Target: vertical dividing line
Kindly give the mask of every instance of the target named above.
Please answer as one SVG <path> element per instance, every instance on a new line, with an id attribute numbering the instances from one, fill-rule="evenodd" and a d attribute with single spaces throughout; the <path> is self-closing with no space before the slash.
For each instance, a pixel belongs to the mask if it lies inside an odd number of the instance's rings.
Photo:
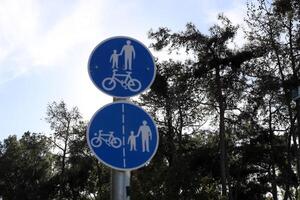
<path id="1" fill-rule="evenodd" d="M 125 131 L 125 107 L 123 103 L 122 106 L 122 128 L 123 144 L 123 167 L 126 168 L 126 153 L 125 148 L 126 144 Z"/>
<path id="2" fill-rule="evenodd" d="M 124 104 L 122 104 L 122 123 L 124 126 L 125 122 L 125 111 Z"/>
<path id="3" fill-rule="evenodd" d="M 111 193 L 110 200 L 130 200 L 130 195 L 129 191 L 130 185 L 130 171 L 119 171 L 121 170 L 112 169 L 111 172 Z M 125 169 L 126 167 L 126 143 L 125 116 L 125 104 L 121 104 L 120 111 L 122 111 L 120 121 L 117 122 L 123 122 L 119 124 L 123 126 L 121 127 L 117 127 L 120 129 L 122 136 L 120 136 L 123 145 L 121 151 L 123 152 L 118 155 L 123 157 L 120 158 L 123 159 L 123 165 Z M 130 99 L 126 98 L 118 98 L 114 97 L 113 101 L 115 102 L 122 101 L 127 101 Z"/>

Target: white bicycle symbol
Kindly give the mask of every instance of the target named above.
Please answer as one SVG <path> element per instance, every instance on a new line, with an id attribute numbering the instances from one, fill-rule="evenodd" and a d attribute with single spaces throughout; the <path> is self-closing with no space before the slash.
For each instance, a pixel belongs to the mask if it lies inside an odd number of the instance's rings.
<path id="1" fill-rule="evenodd" d="M 104 130 L 99 130 L 99 132 L 98 137 L 96 132 L 95 134 L 95 138 L 94 136 L 91 140 L 91 145 L 94 147 L 100 147 L 102 145 L 103 141 L 110 147 L 117 148 L 121 147 L 122 143 L 121 139 L 112 135 L 115 133 L 112 131 L 110 131 L 109 134 L 105 134 L 101 132 Z"/>
<path id="2" fill-rule="evenodd" d="M 119 83 L 120 83 L 123 88 L 127 90 L 128 89 L 132 92 L 136 92 L 140 90 L 141 88 L 141 82 L 138 80 L 131 77 L 131 73 L 133 72 L 126 72 L 126 74 L 116 74 L 117 70 L 113 70 L 113 74 L 112 77 L 108 77 L 106 78 L 102 81 L 102 85 L 105 90 L 109 91 L 113 90 L 116 86 L 117 81 Z M 125 79 L 123 78 L 124 76 L 125 78 Z M 122 78 L 124 79 L 119 79 Z"/>

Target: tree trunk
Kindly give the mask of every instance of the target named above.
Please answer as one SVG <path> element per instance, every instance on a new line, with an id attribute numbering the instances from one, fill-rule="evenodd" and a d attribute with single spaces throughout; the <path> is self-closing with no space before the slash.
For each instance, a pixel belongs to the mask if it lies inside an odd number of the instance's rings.
<path id="1" fill-rule="evenodd" d="M 217 88 L 216 87 L 217 97 L 217 101 L 219 105 L 219 134 L 220 160 L 221 179 L 222 189 L 222 195 L 223 197 L 227 197 L 227 160 L 226 145 L 225 126 L 225 105 L 224 98 L 222 92 L 222 86 L 219 67 L 216 67 L 216 75 L 215 79 Z"/>
<path id="2" fill-rule="evenodd" d="M 296 114 L 297 120 L 297 129 L 296 127 L 298 138 L 298 148 L 297 155 L 298 161 L 297 159 L 298 163 L 298 167 L 300 168 L 300 99 L 299 99 L 297 100 L 296 101 L 296 108 L 297 116 Z M 299 173 L 298 175 L 298 187 L 299 185 L 300 179 L 300 175 Z M 299 172 L 300 174 L 300 169 L 299 168 Z"/>
<path id="3" fill-rule="evenodd" d="M 297 173 L 298 183 L 299 185 L 300 175 L 300 149 L 298 145 L 297 144 L 297 138 L 295 132 L 293 117 L 293 112 L 291 106 L 291 101 L 290 94 L 287 88 L 283 86 L 282 86 L 284 91 L 285 101 L 286 105 L 288 109 L 290 125 L 290 131 L 286 134 L 287 142 L 287 159 L 288 165 L 291 169 L 292 167 L 292 158 L 291 153 L 292 155 L 291 143 L 291 139 L 293 136 L 293 142 L 296 147 L 296 169 Z M 280 54 L 274 38 L 273 30 L 270 26 L 270 35 L 271 45 L 274 51 L 276 57 L 276 61 L 279 71 L 280 77 L 282 82 L 285 82 L 285 76 L 283 72 L 283 66 L 281 63 Z M 290 193 L 289 189 L 290 187 L 289 182 L 287 182 L 286 185 L 284 200 L 287 200 L 288 196 Z M 289 51 L 290 54 L 292 62 L 292 66 L 293 72 L 295 72 L 294 67 L 295 63 L 294 60 L 293 51 Z M 292 46 L 291 36 L 291 30 L 289 30 L 289 41 L 290 49 L 293 45 Z"/>
<path id="4" fill-rule="evenodd" d="M 60 186 L 62 197 L 65 197 L 66 193 L 66 188 L 65 183 L 66 185 L 65 180 L 66 180 L 65 173 L 66 163 L 66 159 L 68 147 L 69 135 L 70 123 L 69 121 L 67 126 L 65 138 L 63 152 L 62 161 L 62 165 L 60 177 Z"/>
<path id="5" fill-rule="evenodd" d="M 226 143 L 225 132 L 224 115 L 224 109 L 221 109 L 220 107 L 220 117 L 219 115 L 220 122 L 219 127 L 220 145 L 220 151 L 221 155 L 220 160 L 221 174 L 222 192 L 222 196 L 226 196 L 227 194 L 227 184 L 226 167 Z"/>
<path id="6" fill-rule="evenodd" d="M 271 180 L 272 192 L 273 198 L 274 200 L 278 200 L 277 184 L 276 177 L 275 157 L 274 140 L 274 134 L 272 126 L 272 105 L 271 107 L 272 96 L 269 101 L 269 122 L 268 120 L 269 126 L 270 139 L 271 151 L 271 156 L 270 154 L 271 160 L 270 162 L 271 168 L 270 176 Z"/>
<path id="7" fill-rule="evenodd" d="M 168 130 L 167 134 L 168 140 L 168 156 L 169 168 L 166 183 L 166 193 L 164 198 L 167 200 L 175 199 L 179 199 L 180 188 L 179 185 L 178 181 L 176 181 L 177 172 L 173 170 L 177 164 L 177 161 L 178 157 L 175 142 L 174 140 L 175 136 L 175 132 L 173 126 L 173 121 L 171 105 L 171 101 L 168 96 L 166 99 L 165 111 L 166 109 L 166 117 L 167 117 L 166 121 L 166 125 Z"/>

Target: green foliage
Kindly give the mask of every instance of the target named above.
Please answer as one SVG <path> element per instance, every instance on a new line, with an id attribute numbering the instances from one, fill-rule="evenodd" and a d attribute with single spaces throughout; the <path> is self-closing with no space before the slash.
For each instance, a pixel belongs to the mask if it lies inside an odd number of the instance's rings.
<path id="1" fill-rule="evenodd" d="M 49 137 L 39 134 L 27 132 L 18 140 L 15 136 L 11 136 L 5 140 L 0 146 L 0 193 L 4 199 L 18 200 L 22 199 L 26 200 L 39 199 L 43 200 L 52 199 L 92 200 L 109 199 L 109 195 L 110 171 L 96 160 L 91 154 L 87 146 L 85 137 L 86 133 L 86 124 L 80 120 L 80 116 L 76 107 L 68 111 L 64 102 L 57 104 L 55 101 L 48 109 L 48 119 L 55 132 L 55 137 Z"/>
<path id="2" fill-rule="evenodd" d="M 0 169 L 0 188 L 4 199 L 45 199 L 51 199 L 52 187 L 48 187 L 48 182 L 51 178 L 52 172 L 51 170 L 52 158 L 50 151 L 50 145 L 46 137 L 39 134 L 37 134 L 26 132 L 19 141 L 14 135 L 5 140 L 1 146 Z"/>
<path id="3" fill-rule="evenodd" d="M 213 200 L 223 199 L 238 200 L 271 199 L 265 195 L 272 193 L 272 199 L 277 200 L 281 191 L 283 200 L 299 199 L 300 161 L 300 102 L 294 103 L 291 98 L 291 90 L 299 84 L 300 68 L 300 4 L 298 0 L 275 0 L 271 2 L 264 0 L 258 0 L 253 3 L 248 3 L 246 35 L 248 42 L 243 48 L 230 48 L 239 27 L 234 25 L 223 15 L 219 16 L 220 23 L 211 27 L 208 35 L 200 32 L 194 24 L 188 23 L 184 31 L 173 33 L 169 28 L 160 28 L 156 31 L 150 30 L 149 37 L 154 40 L 151 48 L 158 50 L 167 49 L 171 52 L 184 53 L 188 55 L 186 60 L 178 61 L 170 60 L 157 63 L 157 74 L 156 79 L 150 90 L 135 100 L 153 116 L 158 126 L 160 137 L 160 145 L 157 153 L 151 162 L 145 167 L 132 172 L 131 200 L 196 200 L 200 199 Z M 110 170 L 98 162 L 91 153 L 86 144 L 86 123 L 82 121 L 78 108 L 68 109 L 63 101 L 49 104 L 47 110 L 47 119 L 54 134 L 48 137 L 41 134 L 26 132 L 19 140 L 14 136 L 10 136 L 0 144 L 0 192 L 4 199 L 44 199 L 101 200 L 110 198 Z"/>

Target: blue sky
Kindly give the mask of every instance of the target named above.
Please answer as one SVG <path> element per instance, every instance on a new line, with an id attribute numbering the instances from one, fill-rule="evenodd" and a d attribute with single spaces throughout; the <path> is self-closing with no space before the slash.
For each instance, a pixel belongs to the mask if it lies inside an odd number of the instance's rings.
<path id="1" fill-rule="evenodd" d="M 124 1 L 116 0 L 44 0 L 0 0 L 0 141 L 12 134 L 21 135 L 26 131 L 50 133 L 49 126 L 44 120 L 47 106 L 50 102 L 64 100 L 69 107 L 78 106 L 85 120 L 89 120 L 92 115 L 102 106 L 112 101 L 112 99 L 98 90 L 89 79 L 87 64 L 89 56 L 96 45 L 108 37 L 123 35 L 135 38 L 148 46 L 151 42 L 147 37 L 147 32 L 151 29 L 156 30 L 159 26 L 168 27 L 174 31 L 183 30 L 186 23 L 191 22 L 195 23 L 201 31 L 206 32 L 209 26 L 216 22 L 217 14 L 222 12 L 226 15 L 235 23 L 241 23 L 245 13 L 245 0 L 154 0 L 150 1 L 142 0 L 130 0 Z M 153 55 L 158 57 L 163 55 L 152 50 Z"/>

